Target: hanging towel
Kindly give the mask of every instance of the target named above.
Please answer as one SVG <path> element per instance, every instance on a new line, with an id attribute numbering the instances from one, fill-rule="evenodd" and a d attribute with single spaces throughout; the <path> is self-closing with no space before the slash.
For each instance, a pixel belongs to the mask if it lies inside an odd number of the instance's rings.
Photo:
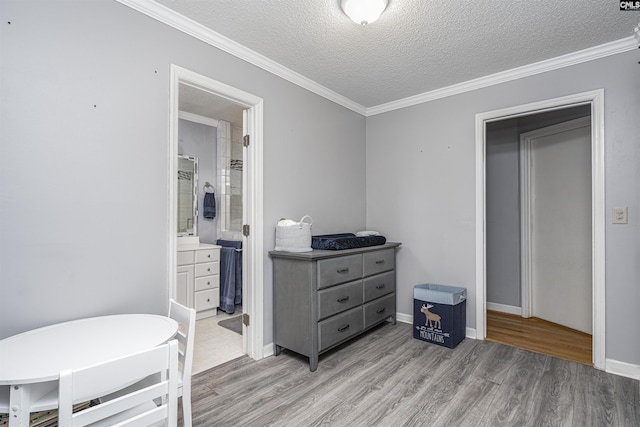
<path id="1" fill-rule="evenodd" d="M 222 246 L 220 256 L 220 308 L 229 314 L 233 314 L 236 305 L 242 304 L 242 241 L 235 241 L 219 239 L 215 244 Z"/>
<path id="2" fill-rule="evenodd" d="M 216 216 L 216 210 L 215 193 L 211 192 L 207 192 L 204 197 L 203 208 L 203 212 L 204 218 L 209 219 L 214 219 Z"/>
<path id="3" fill-rule="evenodd" d="M 242 304 L 242 253 L 235 248 L 229 247 L 222 247 L 220 250 L 220 299 L 219 308 L 229 314 L 233 314 L 235 310 L 235 306 Z"/>

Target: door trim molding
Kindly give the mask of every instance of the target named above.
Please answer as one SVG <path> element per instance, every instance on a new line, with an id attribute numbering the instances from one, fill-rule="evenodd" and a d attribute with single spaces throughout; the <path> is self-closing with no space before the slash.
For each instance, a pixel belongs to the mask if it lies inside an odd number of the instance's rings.
<path id="1" fill-rule="evenodd" d="M 591 122 L 591 117 L 582 117 L 520 134 L 519 148 L 520 168 L 520 213 L 520 240 L 521 246 L 520 250 L 521 270 L 521 303 L 522 317 L 528 318 L 533 314 L 532 287 L 532 266 L 531 262 L 532 252 L 531 230 L 532 226 L 531 210 L 532 206 L 531 157 L 531 140 L 540 137 L 589 126 Z M 592 235 L 594 230 L 592 222 Z"/>
<path id="2" fill-rule="evenodd" d="M 486 339 L 486 173 L 486 123 L 547 111 L 551 111 L 579 105 L 591 105 L 592 174 L 592 253 L 593 259 L 592 266 L 593 350 L 592 354 L 594 367 L 601 370 L 605 369 L 605 221 L 605 203 L 604 120 L 604 89 L 593 91 L 476 114 L 476 153 L 475 158 L 476 182 L 476 331 L 478 339 Z"/>
<path id="3" fill-rule="evenodd" d="M 249 357 L 258 360 L 264 357 L 264 292 L 263 279 L 264 275 L 263 218 L 263 99 L 246 92 L 175 65 L 171 64 L 170 104 L 169 109 L 168 176 L 169 235 L 168 250 L 168 277 L 169 295 L 175 298 L 176 275 L 177 221 L 176 184 L 173 178 L 177 173 L 178 122 L 179 116 L 178 102 L 179 84 L 185 84 L 216 95 L 247 108 L 247 126 L 252 135 L 252 143 L 248 148 L 246 165 L 248 178 L 242 189 L 247 192 L 246 219 L 251 226 L 251 235 L 243 238 L 243 293 L 246 301 L 243 305 L 243 312 L 249 314 L 251 321 L 249 326 L 243 326 L 243 349 Z"/>

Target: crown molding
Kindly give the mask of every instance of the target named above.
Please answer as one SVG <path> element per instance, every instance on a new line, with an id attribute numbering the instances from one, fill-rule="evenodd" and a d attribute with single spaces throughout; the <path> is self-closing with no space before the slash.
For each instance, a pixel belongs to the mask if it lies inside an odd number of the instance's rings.
<path id="1" fill-rule="evenodd" d="M 144 0 L 115 0 L 118 2 L 163 23 L 260 68 L 312 92 L 333 102 L 364 116 L 367 110 L 365 107 L 317 83 L 262 55 L 168 8 L 154 1 Z"/>
<path id="2" fill-rule="evenodd" d="M 557 57 L 508 70 L 461 83 L 372 107 L 368 108 L 366 112 L 367 117 L 451 96 L 503 83 L 538 74 L 566 67 L 632 50 L 637 48 L 637 43 L 632 36 L 626 38 Z"/>
<path id="3" fill-rule="evenodd" d="M 368 108 L 315 82 L 276 62 L 154 1 L 146 0 L 116 0 L 116 1 L 163 23 L 260 68 L 366 117 L 384 113 L 467 92 L 566 67 L 624 52 L 638 48 L 633 36 L 557 57 L 486 76 Z"/>

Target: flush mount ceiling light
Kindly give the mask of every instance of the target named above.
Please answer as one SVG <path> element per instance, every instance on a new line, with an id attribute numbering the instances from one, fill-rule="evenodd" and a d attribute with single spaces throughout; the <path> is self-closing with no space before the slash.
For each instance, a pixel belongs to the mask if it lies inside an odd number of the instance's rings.
<path id="1" fill-rule="evenodd" d="M 376 21 L 385 9 L 388 3 L 388 0 L 341 0 L 341 6 L 346 15 L 356 23 L 364 26 L 373 22 Z"/>

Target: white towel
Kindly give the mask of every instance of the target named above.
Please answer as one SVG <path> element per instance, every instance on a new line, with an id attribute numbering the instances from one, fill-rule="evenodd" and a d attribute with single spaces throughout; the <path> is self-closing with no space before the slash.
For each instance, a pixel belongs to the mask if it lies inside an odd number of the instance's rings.
<path id="1" fill-rule="evenodd" d="M 356 236 L 360 237 L 367 236 L 376 236 L 380 235 L 380 233 L 376 231 L 360 231 L 356 233 Z"/>

